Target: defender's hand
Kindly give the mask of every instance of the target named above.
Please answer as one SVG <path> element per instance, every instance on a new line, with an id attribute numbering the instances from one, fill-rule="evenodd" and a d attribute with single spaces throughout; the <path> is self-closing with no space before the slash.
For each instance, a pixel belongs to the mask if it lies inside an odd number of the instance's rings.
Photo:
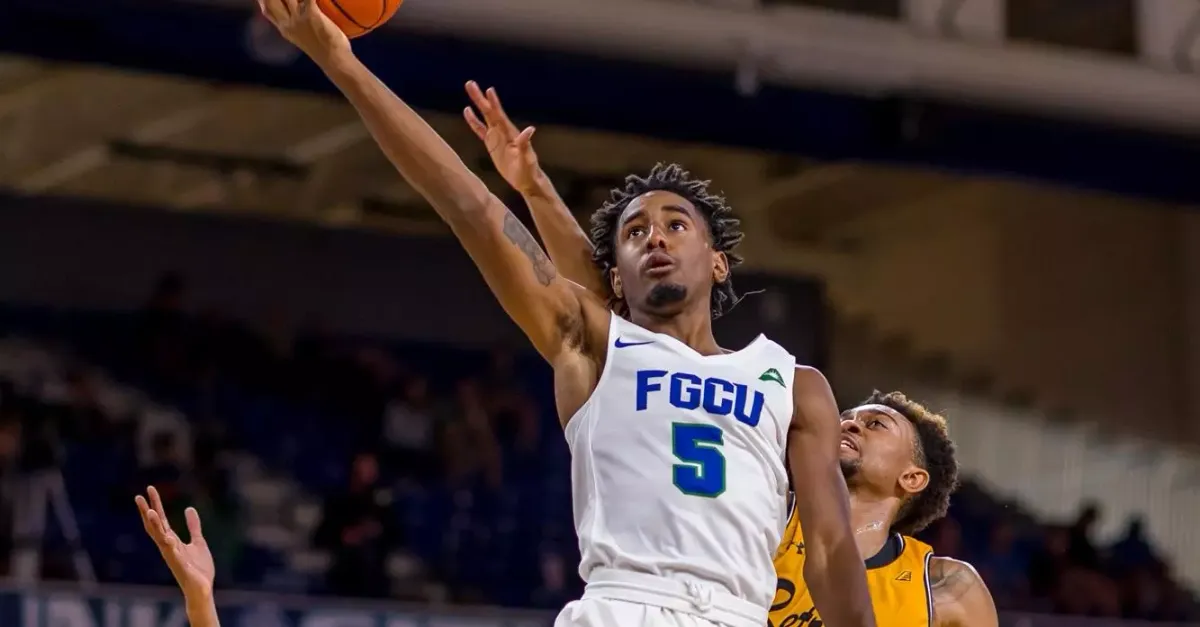
<path id="1" fill-rule="evenodd" d="M 466 90 L 474 106 L 483 116 L 484 122 L 480 120 L 472 107 L 466 107 L 463 113 L 465 120 L 480 140 L 484 143 L 495 166 L 504 179 L 518 192 L 527 195 L 537 190 L 540 183 L 541 172 L 536 154 L 531 145 L 531 140 L 536 130 L 531 126 L 519 131 L 505 113 L 495 88 L 490 88 L 484 93 L 475 82 L 466 83 Z"/>
<path id="2" fill-rule="evenodd" d="M 201 599 L 211 596 L 215 574 L 213 558 L 202 534 L 201 524 L 197 510 L 189 507 L 185 512 L 190 542 L 184 543 L 169 525 L 158 491 L 152 486 L 147 489 L 149 500 L 140 495 L 135 497 L 146 531 L 154 541 L 186 598 L 191 599 Z"/>
<path id="3" fill-rule="evenodd" d="M 258 0 L 260 11 L 279 31 L 287 40 L 300 49 L 319 65 L 323 64 L 350 50 L 349 38 L 316 6 L 316 0 Z"/>

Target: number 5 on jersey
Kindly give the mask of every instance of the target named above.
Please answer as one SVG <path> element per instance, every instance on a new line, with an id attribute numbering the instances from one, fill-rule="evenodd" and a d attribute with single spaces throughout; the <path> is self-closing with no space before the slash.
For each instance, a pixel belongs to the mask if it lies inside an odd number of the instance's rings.
<path id="1" fill-rule="evenodd" d="M 726 461 L 721 451 L 723 444 L 723 432 L 719 427 L 710 424 L 672 423 L 672 453 L 681 463 L 673 465 L 673 483 L 684 494 L 710 498 L 714 498 L 722 494 L 726 488 Z"/>

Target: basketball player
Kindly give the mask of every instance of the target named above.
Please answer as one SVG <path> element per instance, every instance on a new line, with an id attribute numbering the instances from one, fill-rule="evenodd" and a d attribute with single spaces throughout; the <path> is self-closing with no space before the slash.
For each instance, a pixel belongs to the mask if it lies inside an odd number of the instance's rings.
<path id="1" fill-rule="evenodd" d="M 500 303 L 553 368 L 557 410 L 572 452 L 574 512 L 582 557 L 580 572 L 588 586 L 583 599 L 569 604 L 558 617 L 558 626 L 632 627 L 636 625 L 761 627 L 766 621 L 776 582 L 772 560 L 785 527 L 789 468 L 797 483 L 796 508 L 808 535 L 807 579 L 825 619 L 839 627 L 874 627 L 862 561 L 849 526 L 848 495 L 839 467 L 837 409 L 826 379 L 763 336 L 737 353 L 720 350 L 712 335 L 712 319 L 732 303 L 731 268 L 740 260 L 732 251 L 742 236 L 725 202 L 677 166 L 656 167 L 648 178 L 631 177 L 595 215 L 594 247 L 612 295 L 628 313 L 629 320 L 611 314 L 609 303 L 561 276 L 532 236 L 429 126 L 355 59 L 345 36 L 308 0 L 259 0 L 262 11 L 283 35 L 315 61 L 358 111 L 370 132 L 403 177 L 430 202 L 475 262 Z"/>
<path id="2" fill-rule="evenodd" d="M 860 553 L 866 562 L 868 585 L 880 627 L 997 627 L 998 619 L 992 597 L 976 570 L 965 562 L 933 555 L 932 547 L 911 537 L 932 522 L 944 516 L 957 483 L 958 465 L 944 419 L 896 391 L 888 394 L 874 393 L 860 405 L 842 414 L 841 466 L 851 493 L 851 519 Z M 823 623 L 803 579 L 807 549 L 799 520 L 793 515 L 775 561 L 779 582 L 770 618 L 771 627 L 818 627 Z"/>
<path id="3" fill-rule="evenodd" d="M 879 627 L 952 626 L 994 627 L 998 621 L 991 595 L 976 571 L 968 563 L 932 555 L 931 547 L 910 537 L 946 514 L 950 496 L 957 484 L 958 465 L 944 419 L 897 392 L 884 395 L 877 392 L 861 404 L 842 415 L 841 467 L 850 491 L 851 519 L 861 556 L 866 562 L 868 582 Z M 486 147 L 499 173 L 523 196 L 554 260 L 566 275 L 584 282 L 591 278 L 592 244 L 540 168 L 530 141 L 533 131 L 520 132 L 506 115 L 494 89 L 485 94 L 472 82 L 466 88 L 473 105 L 485 116 L 482 122 L 470 106 L 463 111 L 466 121 Z M 772 627 L 820 627 L 823 623 L 815 610 L 804 576 L 806 547 L 794 512 L 774 562 L 779 581 L 770 619 Z M 593 281 L 591 288 L 605 294 L 604 285 Z"/>

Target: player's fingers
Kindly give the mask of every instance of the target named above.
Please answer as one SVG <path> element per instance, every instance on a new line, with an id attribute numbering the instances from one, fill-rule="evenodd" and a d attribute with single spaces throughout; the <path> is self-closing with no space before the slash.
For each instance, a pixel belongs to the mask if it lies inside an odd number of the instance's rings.
<path id="1" fill-rule="evenodd" d="M 156 513 L 163 532 L 170 531 L 170 526 L 165 511 L 160 494 L 154 486 L 149 486 L 147 489 L 150 499 L 149 500 L 153 509 Z"/>
<path id="2" fill-rule="evenodd" d="M 498 91 L 494 88 L 487 89 L 487 96 L 495 112 L 497 119 L 497 123 L 503 124 L 505 131 L 511 136 L 516 135 L 518 131 L 516 126 L 512 122 L 505 111 L 499 98 Z"/>
<path id="3" fill-rule="evenodd" d="M 156 526 L 152 526 L 149 516 L 153 511 L 144 497 L 139 495 L 135 497 L 135 502 L 138 508 L 146 532 L 154 538 L 158 530 Z"/>
<path id="4" fill-rule="evenodd" d="M 152 509 L 148 509 L 144 521 L 144 526 L 148 534 L 161 551 L 165 551 L 168 545 L 167 541 L 168 535 L 163 531 L 161 521 L 156 512 Z"/>
<path id="5" fill-rule="evenodd" d="M 531 141 L 536 131 L 536 127 L 530 126 L 524 129 L 518 136 L 516 140 L 517 145 L 524 147 L 528 147 L 531 145 Z"/>
<path id="6" fill-rule="evenodd" d="M 198 513 L 196 509 L 192 507 L 188 507 L 185 511 L 185 518 L 189 534 L 189 538 L 191 542 L 203 541 L 203 535 L 201 521 Z"/>
<path id="7" fill-rule="evenodd" d="M 468 125 L 480 140 L 486 142 L 487 128 L 479 119 L 473 108 L 468 106 L 464 108 L 463 115 Z"/>
<path id="8" fill-rule="evenodd" d="M 280 4 L 282 9 L 288 17 L 294 17 L 300 14 L 297 0 L 273 0 Z"/>
<path id="9" fill-rule="evenodd" d="M 475 81 L 468 81 L 466 84 L 466 91 L 474 106 L 482 112 L 486 118 L 492 105 L 484 95 L 479 86 Z"/>
<path id="10" fill-rule="evenodd" d="M 284 20 L 288 19 L 288 14 L 281 0 L 258 0 L 263 14 L 270 21 L 277 26 Z"/>

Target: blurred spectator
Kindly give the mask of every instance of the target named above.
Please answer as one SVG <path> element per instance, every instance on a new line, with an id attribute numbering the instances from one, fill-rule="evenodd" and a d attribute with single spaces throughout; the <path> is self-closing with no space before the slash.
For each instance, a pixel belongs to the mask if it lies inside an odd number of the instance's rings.
<path id="1" fill-rule="evenodd" d="M 541 554 L 540 562 L 541 584 L 533 593 L 530 605 L 537 608 L 552 610 L 559 609 L 574 599 L 574 592 L 568 588 L 566 572 L 567 567 L 563 556 L 555 552 L 546 551 Z"/>
<path id="2" fill-rule="evenodd" d="M 428 481 L 436 469 L 434 450 L 435 436 L 435 419 L 429 392 L 429 381 L 420 375 L 408 379 L 401 392 L 388 403 L 384 411 L 383 434 L 388 466 L 401 478 L 421 482 Z"/>
<path id="3" fill-rule="evenodd" d="M 1144 527 L 1144 522 L 1140 516 L 1130 517 L 1124 536 L 1109 549 L 1114 568 L 1123 570 L 1148 566 L 1158 561 L 1145 536 Z"/>
<path id="4" fill-rule="evenodd" d="M 341 595 L 379 597 L 387 596 L 389 590 L 385 567 L 388 554 L 400 539 L 399 530 L 390 511 L 392 497 L 390 491 L 380 486 L 378 462 L 373 454 L 360 453 L 353 461 L 349 483 L 345 490 L 328 497 L 323 508 L 323 517 L 315 533 L 314 545 L 332 552 L 332 563 L 327 576 L 327 584 L 330 592 Z"/>
<path id="5" fill-rule="evenodd" d="M 1028 575 L 1030 592 L 1035 598 L 1048 599 L 1054 593 L 1062 576 L 1070 565 L 1069 550 L 1070 537 L 1068 529 L 1058 526 L 1050 526 L 1045 529 L 1040 546 L 1034 552 L 1029 562 Z"/>
<path id="6" fill-rule="evenodd" d="M 1100 517 L 1100 510 L 1097 503 L 1088 503 L 1082 508 L 1078 517 L 1070 529 L 1069 551 L 1071 562 L 1079 567 L 1096 570 L 1100 564 L 1100 556 L 1092 540 L 1092 533 Z"/>
<path id="7" fill-rule="evenodd" d="M 1026 575 L 1028 565 L 1027 561 L 1015 545 L 1015 529 L 1009 521 L 1002 519 L 993 525 L 985 552 L 974 563 L 987 584 L 998 607 L 1016 607 L 1027 594 Z"/>
<path id="8" fill-rule="evenodd" d="M 160 432 L 153 435 L 151 447 L 151 458 L 141 470 L 137 485 L 141 486 L 154 485 L 166 500 L 174 502 L 179 500 L 182 495 L 183 468 L 181 463 L 180 452 L 174 434 L 167 432 Z"/>

